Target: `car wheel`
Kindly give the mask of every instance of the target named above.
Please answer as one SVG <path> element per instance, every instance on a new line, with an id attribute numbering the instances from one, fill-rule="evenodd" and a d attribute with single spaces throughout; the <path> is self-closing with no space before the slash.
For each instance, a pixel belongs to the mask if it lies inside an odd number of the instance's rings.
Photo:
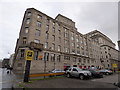
<path id="1" fill-rule="evenodd" d="M 107 75 L 109 75 L 108 71 L 106 74 Z"/>
<path id="2" fill-rule="evenodd" d="M 80 80 L 83 80 L 84 79 L 84 75 L 80 74 L 82 75 L 79 75 Z"/>
<path id="3" fill-rule="evenodd" d="M 67 76 L 69 79 L 71 77 L 69 73 L 68 72 Z"/>

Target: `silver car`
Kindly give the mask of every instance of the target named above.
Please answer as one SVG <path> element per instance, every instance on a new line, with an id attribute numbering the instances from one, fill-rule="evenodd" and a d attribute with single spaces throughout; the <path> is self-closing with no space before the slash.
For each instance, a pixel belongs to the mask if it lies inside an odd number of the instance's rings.
<path id="1" fill-rule="evenodd" d="M 78 77 L 82 80 L 86 78 L 90 78 L 91 76 L 91 72 L 86 70 L 83 70 L 78 67 L 71 67 L 66 71 L 66 75 L 68 78 L 73 76 L 74 77 Z"/>

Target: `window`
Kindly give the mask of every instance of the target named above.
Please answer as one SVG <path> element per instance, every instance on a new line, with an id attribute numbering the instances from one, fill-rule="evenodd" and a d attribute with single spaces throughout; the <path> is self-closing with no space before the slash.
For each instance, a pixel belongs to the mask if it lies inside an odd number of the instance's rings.
<path id="1" fill-rule="evenodd" d="M 75 50 L 73 48 L 72 50 L 72 54 L 75 54 Z"/>
<path id="2" fill-rule="evenodd" d="M 84 58 L 83 63 L 86 63 L 86 60 Z"/>
<path id="3" fill-rule="evenodd" d="M 65 46 L 64 52 L 68 52 L 68 48 L 66 47 Z"/>
<path id="4" fill-rule="evenodd" d="M 31 16 L 31 12 L 28 12 L 28 16 Z"/>
<path id="5" fill-rule="evenodd" d="M 58 24 L 58 28 L 60 28 L 60 26 L 62 25 Z"/>
<path id="6" fill-rule="evenodd" d="M 27 37 L 23 37 L 23 44 L 26 44 L 27 40 Z"/>
<path id="7" fill-rule="evenodd" d="M 51 61 L 55 61 L 55 54 L 51 54 Z"/>
<path id="8" fill-rule="evenodd" d="M 105 57 L 108 58 L 108 56 Z"/>
<path id="9" fill-rule="evenodd" d="M 65 32 L 65 37 L 68 38 L 68 34 L 66 33 Z"/>
<path id="10" fill-rule="evenodd" d="M 65 44 L 68 44 L 68 42 L 69 41 L 65 40 Z"/>
<path id="11" fill-rule="evenodd" d="M 86 53 L 86 56 L 88 56 L 88 53 Z"/>
<path id="12" fill-rule="evenodd" d="M 73 71 L 77 71 L 77 69 L 73 68 Z"/>
<path id="13" fill-rule="evenodd" d="M 49 25 L 46 26 L 47 31 L 49 31 Z"/>
<path id="14" fill-rule="evenodd" d="M 55 26 L 55 22 L 53 22 L 53 26 Z"/>
<path id="15" fill-rule="evenodd" d="M 48 23 L 51 21 L 48 19 L 45 21 Z"/>
<path id="16" fill-rule="evenodd" d="M 30 22 L 30 18 L 27 18 L 26 20 L 26 24 L 29 24 Z"/>
<path id="17" fill-rule="evenodd" d="M 41 27 L 41 25 L 42 23 L 38 21 L 37 22 L 37 26 L 40 27 Z"/>
<path id="18" fill-rule="evenodd" d="M 77 38 L 79 38 L 77 34 L 76 37 L 76 42 L 79 42 L 79 39 Z"/>
<path id="19" fill-rule="evenodd" d="M 59 36 L 58 41 L 60 44 L 61 42 L 61 38 Z"/>
<path id="20" fill-rule="evenodd" d="M 76 62 L 76 58 L 73 57 L 73 62 Z"/>
<path id="21" fill-rule="evenodd" d="M 87 46 L 87 42 L 85 42 L 85 46 Z"/>
<path id="22" fill-rule="evenodd" d="M 52 43 L 52 50 L 55 50 L 55 44 Z"/>
<path id="23" fill-rule="evenodd" d="M 73 48 L 74 47 L 74 43 L 72 43 Z"/>
<path id="24" fill-rule="evenodd" d="M 66 60 L 70 60 L 70 56 L 64 56 L 65 61 Z"/>
<path id="25" fill-rule="evenodd" d="M 52 32 L 55 33 L 55 29 L 54 26 Z"/>
<path id="26" fill-rule="evenodd" d="M 58 30 L 59 35 L 62 33 L 60 32 L 62 31 Z"/>
<path id="27" fill-rule="evenodd" d="M 40 42 L 40 40 L 36 39 L 35 38 L 34 42 L 39 44 Z"/>
<path id="28" fill-rule="evenodd" d="M 84 52 L 82 52 L 82 55 L 84 55 Z"/>
<path id="29" fill-rule="evenodd" d="M 38 60 L 38 51 L 34 51 L 34 60 Z"/>
<path id="30" fill-rule="evenodd" d="M 55 37 L 56 36 L 52 35 L 52 40 L 55 41 Z"/>
<path id="31" fill-rule="evenodd" d="M 77 37 L 76 42 L 78 42 L 79 41 Z"/>
<path id="32" fill-rule="evenodd" d="M 74 32 L 71 32 L 71 36 L 74 36 Z"/>
<path id="33" fill-rule="evenodd" d="M 24 49 L 21 49 L 21 57 L 24 57 L 25 51 Z"/>
<path id="34" fill-rule="evenodd" d="M 83 44 L 83 40 L 81 40 L 81 44 Z"/>
<path id="35" fill-rule="evenodd" d="M 27 34 L 29 32 L 29 28 L 27 27 L 25 27 L 25 33 Z"/>
<path id="36" fill-rule="evenodd" d="M 106 47 L 103 48 L 106 50 Z"/>
<path id="37" fill-rule="evenodd" d="M 82 51 L 84 49 L 82 45 L 81 47 Z"/>
<path id="38" fill-rule="evenodd" d="M 61 56 L 59 54 L 57 57 L 57 61 L 60 62 L 61 60 Z"/>
<path id="39" fill-rule="evenodd" d="M 49 61 L 49 53 L 45 52 L 44 55 L 44 59 L 45 61 Z"/>
<path id="40" fill-rule="evenodd" d="M 42 19 L 42 16 L 38 14 L 37 17 L 38 18 Z"/>
<path id="41" fill-rule="evenodd" d="M 80 54 L 80 50 L 79 51 L 78 49 L 77 54 Z"/>
<path id="42" fill-rule="evenodd" d="M 81 58 L 78 58 L 78 61 L 81 62 Z"/>
<path id="43" fill-rule="evenodd" d="M 80 36 L 79 36 L 81 40 L 82 38 L 81 34 Z"/>
<path id="44" fill-rule="evenodd" d="M 66 33 L 67 29 L 64 27 L 63 27 Z"/>
<path id="45" fill-rule="evenodd" d="M 62 46 L 58 45 L 58 51 L 61 51 L 61 47 Z"/>
<path id="46" fill-rule="evenodd" d="M 79 44 L 77 44 L 77 48 L 79 48 Z"/>
<path id="47" fill-rule="evenodd" d="M 36 30 L 35 36 L 36 34 L 36 36 L 40 36 L 40 30 Z"/>
<path id="48" fill-rule="evenodd" d="M 88 61 L 89 64 L 90 62 L 90 60 L 86 60 Z"/>
<path id="49" fill-rule="evenodd" d="M 48 39 L 49 38 L 49 34 L 47 32 L 46 34 L 46 39 Z"/>
<path id="50" fill-rule="evenodd" d="M 71 40 L 74 40 L 74 37 L 72 35 Z"/>
<path id="51" fill-rule="evenodd" d="M 45 42 L 45 48 L 48 48 L 48 42 Z"/>

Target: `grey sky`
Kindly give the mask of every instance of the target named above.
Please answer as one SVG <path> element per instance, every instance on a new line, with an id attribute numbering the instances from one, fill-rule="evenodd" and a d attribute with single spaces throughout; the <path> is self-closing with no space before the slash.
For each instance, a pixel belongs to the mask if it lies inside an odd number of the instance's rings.
<path id="1" fill-rule="evenodd" d="M 19 36 L 19 33 L 23 18 L 25 10 L 32 7 L 37 9 L 46 14 L 54 18 L 55 18 L 56 15 L 60 13 L 61 14 L 71 19 L 76 22 L 76 27 L 77 27 L 79 32 L 83 34 L 87 33 L 96 29 L 100 31 L 106 35 L 110 38 L 111 38 L 113 42 L 117 44 L 118 36 L 118 3 L 116 2 L 41 2 L 37 0 L 35 3 L 34 0 L 29 0 L 32 2 L 25 2 L 21 0 L 14 1 L 14 0 L 11 3 L 9 0 L 5 0 L 0 3 L 0 39 L 3 39 L 1 40 L 0 41 L 0 50 L 0 59 L 5 57 L 9 57 L 8 52 L 11 54 L 14 52 L 16 44 L 16 41 Z M 96 0 L 91 0 L 94 1 Z M 89 0 L 85 0 L 87 1 Z M 113 0 L 115 1 L 117 0 Z"/>

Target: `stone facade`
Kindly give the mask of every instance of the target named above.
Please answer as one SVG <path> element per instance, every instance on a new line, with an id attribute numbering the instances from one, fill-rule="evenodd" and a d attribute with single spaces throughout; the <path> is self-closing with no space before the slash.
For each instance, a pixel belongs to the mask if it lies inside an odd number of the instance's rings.
<path id="1" fill-rule="evenodd" d="M 75 22 L 68 18 L 60 14 L 57 15 L 55 19 L 54 19 L 43 13 L 33 8 L 28 8 L 25 12 L 21 28 L 19 35 L 19 37 L 16 44 L 14 62 L 13 67 L 14 65 L 14 71 L 16 71 L 19 73 L 24 73 L 26 63 L 25 58 L 25 52 L 30 49 L 34 51 L 34 55 L 33 59 L 31 63 L 31 69 L 30 73 L 42 73 L 51 71 L 53 69 L 58 68 L 63 70 L 65 65 L 66 66 L 77 66 L 81 68 L 87 68 L 91 66 L 93 66 L 101 68 L 111 68 L 110 59 L 109 62 L 103 61 L 107 63 L 105 63 L 101 62 L 101 58 L 104 54 L 100 54 L 102 50 L 102 53 L 105 51 L 103 45 L 108 45 L 112 48 L 113 48 L 117 51 L 115 48 L 115 44 L 107 37 L 103 34 L 98 31 L 93 31 L 96 32 L 102 37 L 98 37 L 92 34 L 93 32 L 84 35 L 77 31 L 77 29 L 75 26 Z M 108 67 L 108 63 L 110 64 Z M 92 35 L 92 37 L 89 36 Z"/>

